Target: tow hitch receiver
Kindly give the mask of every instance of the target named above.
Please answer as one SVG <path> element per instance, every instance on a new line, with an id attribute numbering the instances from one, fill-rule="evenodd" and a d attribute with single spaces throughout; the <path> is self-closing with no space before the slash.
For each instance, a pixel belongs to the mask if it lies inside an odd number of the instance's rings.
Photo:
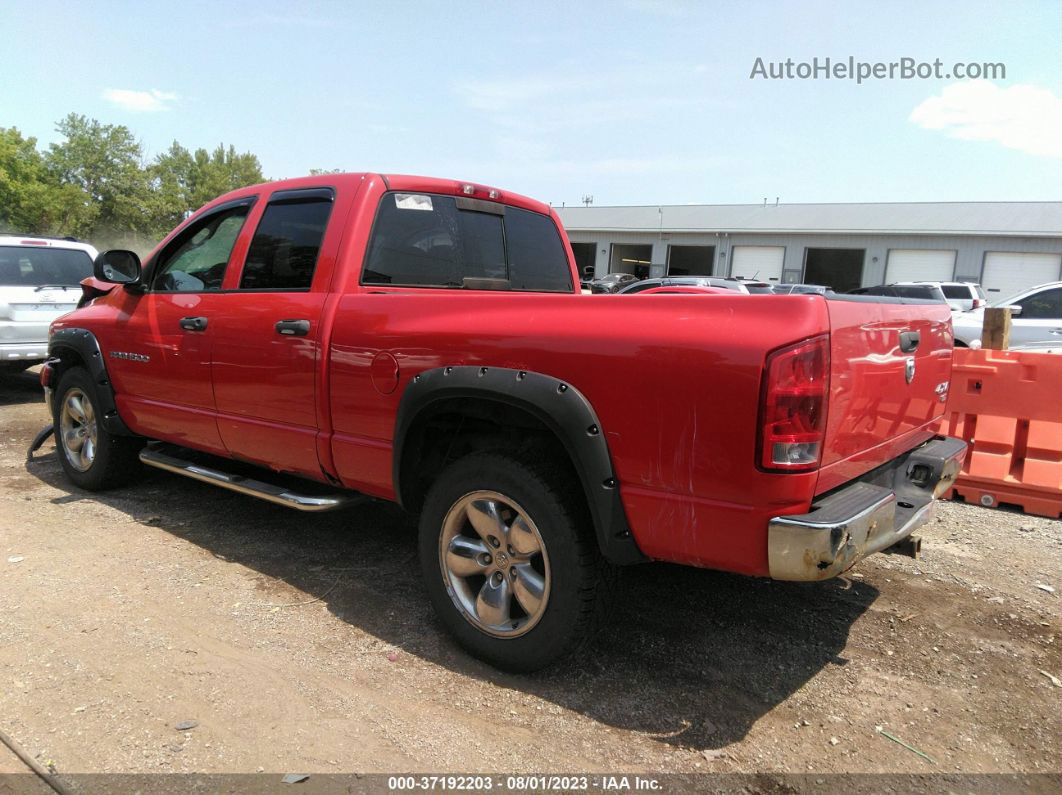
<path id="1" fill-rule="evenodd" d="M 921 558 L 921 536 L 912 535 L 900 540 L 900 541 L 882 551 L 888 554 L 898 554 L 917 559 Z"/>

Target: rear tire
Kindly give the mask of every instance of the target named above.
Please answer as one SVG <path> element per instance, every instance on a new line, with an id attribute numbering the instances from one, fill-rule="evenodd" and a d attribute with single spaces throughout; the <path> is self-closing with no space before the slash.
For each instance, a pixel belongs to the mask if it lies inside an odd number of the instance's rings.
<path id="1" fill-rule="evenodd" d="M 81 367 L 73 367 L 63 373 L 56 389 L 53 407 L 53 420 L 58 458 L 67 476 L 76 486 L 89 491 L 103 490 L 126 484 L 140 471 L 138 454 L 143 445 L 143 439 L 110 433 L 104 426 L 95 383 L 87 371 Z"/>
<path id="2" fill-rule="evenodd" d="M 548 462 L 529 463 L 501 453 L 476 453 L 458 460 L 443 471 L 428 492 L 420 519 L 419 546 L 422 569 L 431 603 L 445 627 L 468 652 L 502 670 L 524 673 L 541 669 L 571 654 L 588 638 L 603 615 L 611 570 L 599 553 L 581 490 L 571 488 Z"/>

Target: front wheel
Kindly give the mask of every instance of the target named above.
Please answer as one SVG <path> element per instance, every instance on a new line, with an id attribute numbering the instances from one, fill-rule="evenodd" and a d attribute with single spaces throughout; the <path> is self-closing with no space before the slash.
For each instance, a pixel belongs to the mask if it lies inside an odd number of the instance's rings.
<path id="1" fill-rule="evenodd" d="M 606 584 L 610 571 L 598 552 L 587 511 L 579 493 L 556 475 L 557 467 L 528 464 L 507 455 L 481 452 L 458 460 L 441 474 L 427 495 L 420 523 L 420 558 L 430 600 L 444 625 L 470 653 L 501 669 L 522 673 L 540 669 L 573 652 L 592 632 L 593 626 L 603 613 Z"/>
<path id="2" fill-rule="evenodd" d="M 80 367 L 74 367 L 64 372 L 59 381 L 53 406 L 54 428 L 58 458 L 68 478 L 78 487 L 92 491 L 110 488 L 127 483 L 139 470 L 138 452 L 144 443 L 137 438 L 112 434 L 105 428 L 93 381 L 88 372 Z"/>

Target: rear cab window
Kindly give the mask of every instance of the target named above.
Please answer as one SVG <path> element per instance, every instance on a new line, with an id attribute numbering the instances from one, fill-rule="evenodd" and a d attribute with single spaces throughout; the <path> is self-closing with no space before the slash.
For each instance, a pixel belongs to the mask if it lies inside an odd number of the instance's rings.
<path id="1" fill-rule="evenodd" d="M 487 279 L 514 291 L 553 292 L 573 293 L 570 264 L 558 229 L 550 217 L 509 205 L 456 196 L 391 192 L 384 195 L 379 206 L 361 279 L 361 284 L 411 287 L 474 288 L 477 280 Z"/>

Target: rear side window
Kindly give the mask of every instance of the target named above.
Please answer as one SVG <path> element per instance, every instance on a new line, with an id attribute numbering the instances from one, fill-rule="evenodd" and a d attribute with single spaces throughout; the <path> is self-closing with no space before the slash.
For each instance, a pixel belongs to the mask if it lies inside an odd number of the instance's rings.
<path id="1" fill-rule="evenodd" d="M 0 286 L 31 286 L 36 287 L 50 285 L 77 286 L 81 280 L 92 275 L 93 263 L 87 252 L 80 250 L 43 247 L 38 248 L 11 246 L 0 246 Z"/>
<path id="2" fill-rule="evenodd" d="M 548 217 L 513 207 L 440 195 L 390 193 L 383 197 L 377 216 L 362 279 L 362 284 L 459 288 L 465 286 L 465 279 L 508 279 L 512 290 L 572 292 L 569 264 L 557 227 Z"/>
<path id="3" fill-rule="evenodd" d="M 513 290 L 548 291 L 571 291 L 572 287 L 570 270 L 566 253 L 557 228 L 553 221 L 548 217 L 522 209 L 509 207 L 506 211 L 505 225 L 509 259 L 509 277 Z"/>
<path id="4" fill-rule="evenodd" d="M 972 296 L 970 288 L 964 285 L 943 285 L 942 288 L 945 297 L 949 299 L 968 300 L 972 300 Z"/>
<path id="5" fill-rule="evenodd" d="M 245 289 L 292 291 L 309 289 L 332 206 L 331 199 L 313 198 L 306 200 L 284 200 L 271 202 L 266 208 L 251 243 L 243 270 L 239 287 Z"/>

